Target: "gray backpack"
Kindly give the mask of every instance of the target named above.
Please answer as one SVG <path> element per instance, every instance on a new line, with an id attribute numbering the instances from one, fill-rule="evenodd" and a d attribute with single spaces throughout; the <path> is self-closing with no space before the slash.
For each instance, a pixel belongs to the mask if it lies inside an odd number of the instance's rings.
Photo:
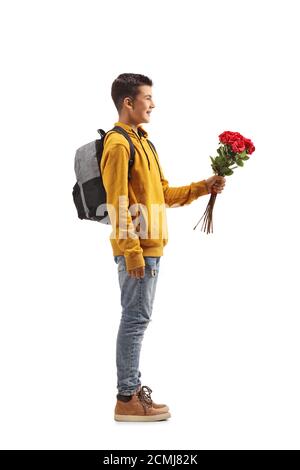
<path id="1" fill-rule="evenodd" d="M 130 169 L 134 162 L 135 150 L 131 139 L 126 131 L 121 126 L 116 126 L 106 133 L 102 128 L 97 130 L 101 138 L 84 145 L 77 149 L 75 156 L 75 163 L 74 167 L 77 181 L 73 188 L 72 194 L 74 203 L 77 210 L 78 217 L 81 219 L 96 221 L 107 224 L 111 224 L 110 218 L 106 209 L 106 192 L 103 183 L 102 176 L 100 172 L 100 164 L 103 152 L 104 137 L 110 132 L 118 132 L 124 136 L 129 143 L 130 149 L 130 156 L 128 164 L 128 178 L 131 178 Z"/>
<path id="2" fill-rule="evenodd" d="M 106 209 L 106 191 L 103 184 L 102 176 L 100 170 L 100 165 L 103 152 L 104 140 L 106 135 L 111 132 L 117 132 L 123 135 L 129 143 L 130 149 L 130 157 L 128 163 L 128 179 L 131 179 L 131 168 L 134 163 L 135 155 L 135 150 L 131 139 L 126 131 L 121 126 L 116 126 L 107 132 L 102 129 L 97 130 L 101 138 L 91 142 L 77 149 L 75 156 L 75 165 L 74 167 L 77 181 L 73 188 L 73 199 L 77 212 L 79 218 L 82 219 L 96 221 L 106 224 L 111 224 L 108 212 Z M 147 140 L 154 155 L 160 172 L 160 170 L 156 155 L 156 150 L 153 143 L 148 139 Z"/>

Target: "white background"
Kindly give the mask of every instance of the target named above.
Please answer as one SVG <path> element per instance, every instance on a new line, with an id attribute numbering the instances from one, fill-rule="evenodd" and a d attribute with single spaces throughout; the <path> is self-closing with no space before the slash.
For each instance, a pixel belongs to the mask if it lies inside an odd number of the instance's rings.
<path id="1" fill-rule="evenodd" d="M 1 229 L 1 333 L 0 444 L 2 449 L 300 449 L 299 310 L 299 69 L 299 26 L 296 1 L 165 1 L 161 2 L 41 1 L 1 2 Z M 110 95 L 112 81 L 123 72 L 141 73 L 153 79 L 153 96 L 156 106 L 149 124 L 143 124 L 158 151 L 163 170 L 171 186 L 184 185 L 212 176 L 209 155 L 215 156 L 219 134 L 225 130 L 237 131 L 254 141 L 256 150 L 248 161 L 226 179 L 226 188 L 216 199 L 213 235 L 192 229 L 205 209 L 210 196 L 203 196 L 187 207 L 167 209 L 169 240 L 162 259 L 152 320 L 145 335 L 141 357 L 142 382 L 152 388 L 154 401 L 168 403 L 173 417 L 161 423 L 117 423 L 112 419 L 116 398 L 115 342 L 121 313 L 118 279 L 109 241 L 110 227 L 78 219 L 72 197 L 75 152 L 78 147 L 97 138 L 97 128 L 110 129 L 119 118 Z"/>

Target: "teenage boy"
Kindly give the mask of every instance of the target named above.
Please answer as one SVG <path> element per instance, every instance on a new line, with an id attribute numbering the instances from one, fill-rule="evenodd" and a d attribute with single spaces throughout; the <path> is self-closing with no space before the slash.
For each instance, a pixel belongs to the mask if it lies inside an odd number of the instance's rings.
<path id="1" fill-rule="evenodd" d="M 155 403 L 151 397 L 152 390 L 147 386 L 141 384 L 141 373 L 139 369 L 139 360 L 144 333 L 151 319 L 161 257 L 168 238 L 165 207 L 188 205 L 201 196 L 211 193 L 221 193 L 225 184 L 225 177 L 215 176 L 180 187 L 170 187 L 164 176 L 158 155 L 147 140 L 148 134 L 140 123 L 150 123 L 150 114 L 155 106 L 152 95 L 153 80 L 141 74 L 123 73 L 112 82 L 111 95 L 119 115 L 119 120 L 113 125 L 122 127 L 129 134 L 135 149 L 135 160 L 131 170 L 131 177 L 128 179 L 128 164 L 130 156 L 130 147 L 125 137 L 116 132 L 110 132 L 105 136 L 104 149 L 101 161 L 101 171 L 104 185 L 107 195 L 107 207 L 113 229 L 110 238 L 114 259 L 118 267 L 118 274 L 121 297 L 122 314 L 117 339 L 116 363 L 117 367 L 117 387 L 118 391 L 114 417 L 118 421 L 158 421 L 167 419 L 171 416 L 167 405 Z"/>

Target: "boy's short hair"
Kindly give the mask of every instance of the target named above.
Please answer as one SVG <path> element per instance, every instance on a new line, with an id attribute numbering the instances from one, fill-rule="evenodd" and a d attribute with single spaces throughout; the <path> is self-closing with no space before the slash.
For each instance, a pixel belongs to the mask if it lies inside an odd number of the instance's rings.
<path id="1" fill-rule="evenodd" d="M 141 74 L 127 73 L 123 73 L 116 78 L 112 84 L 111 91 L 111 95 L 115 105 L 119 113 L 121 112 L 123 104 L 124 97 L 130 97 L 134 100 L 139 92 L 138 86 L 144 85 L 153 86 L 153 82 L 150 78 L 146 76 Z"/>

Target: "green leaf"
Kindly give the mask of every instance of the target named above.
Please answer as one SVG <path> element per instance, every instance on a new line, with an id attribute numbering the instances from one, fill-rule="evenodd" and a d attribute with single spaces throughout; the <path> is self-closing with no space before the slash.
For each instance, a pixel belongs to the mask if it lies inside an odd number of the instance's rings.
<path id="1" fill-rule="evenodd" d="M 224 151 L 224 147 L 222 146 L 217 150 L 220 150 L 220 154 L 224 159 L 225 156 Z"/>
<path id="2" fill-rule="evenodd" d="M 251 157 L 246 156 L 242 159 L 245 160 L 247 160 Z"/>
<path id="3" fill-rule="evenodd" d="M 244 164 L 242 160 L 238 160 L 238 158 L 236 161 L 237 165 L 242 167 L 243 165 L 244 167 Z"/>

